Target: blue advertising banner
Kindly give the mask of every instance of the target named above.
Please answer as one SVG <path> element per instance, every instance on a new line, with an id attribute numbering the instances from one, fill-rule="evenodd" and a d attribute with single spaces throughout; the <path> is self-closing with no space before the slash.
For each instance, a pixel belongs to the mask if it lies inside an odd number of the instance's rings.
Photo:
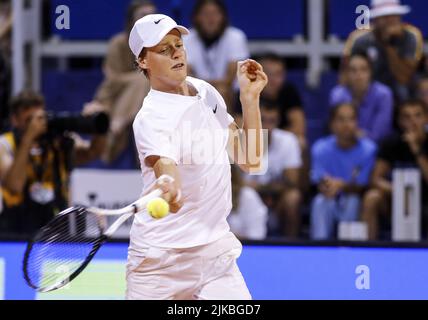
<path id="1" fill-rule="evenodd" d="M 428 299 L 428 248 L 394 248 L 298 246 L 279 246 L 245 245 L 238 263 L 254 299 L 284 300 L 311 299 Z M 25 243 L 0 243 L 0 299 L 24 299 L 28 300 L 39 299 L 123 299 L 125 290 L 125 268 L 127 253 L 127 243 L 109 243 L 100 250 L 88 268 L 67 287 L 50 293 L 39 294 L 27 286 L 22 276 L 22 259 L 25 248 Z"/>

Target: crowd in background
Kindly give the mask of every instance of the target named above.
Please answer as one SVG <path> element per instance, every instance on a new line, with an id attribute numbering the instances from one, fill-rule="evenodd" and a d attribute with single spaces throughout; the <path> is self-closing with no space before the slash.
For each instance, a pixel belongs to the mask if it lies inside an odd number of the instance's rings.
<path id="1" fill-rule="evenodd" d="M 305 108 L 298 90 L 287 78 L 287 67 L 285 58 L 271 52 L 252 57 L 260 62 L 270 80 L 260 98 L 262 125 L 268 131 L 267 172 L 262 175 L 243 175 L 232 165 L 232 184 L 233 206 L 229 219 L 232 230 L 242 239 L 264 239 L 268 237 L 305 238 L 320 240 L 337 239 L 337 223 L 345 221 L 364 221 L 368 228 L 368 239 L 375 240 L 384 237 L 382 230 L 390 230 L 392 188 L 391 175 L 395 168 L 411 167 L 420 169 L 422 182 L 422 212 L 424 233 L 428 224 L 428 87 L 428 69 L 423 60 L 423 38 L 419 29 L 402 21 L 409 8 L 398 1 L 372 0 L 371 30 L 356 30 L 348 37 L 341 62 L 337 85 L 331 89 L 329 118 L 325 135 L 312 144 L 308 143 Z M 48 218 L 36 219 L 26 228 L 28 212 L 40 212 L 35 207 L 49 207 L 48 216 L 66 206 L 67 183 L 63 182 L 62 189 L 54 186 L 59 174 L 66 182 L 72 167 L 98 157 L 107 163 L 113 162 L 133 142 L 131 129 L 132 121 L 150 87 L 146 77 L 137 71 L 127 41 L 131 25 L 144 15 L 157 12 L 155 4 L 148 0 L 132 1 L 128 9 L 124 31 L 111 38 L 103 66 L 104 78 L 93 98 L 85 107 L 85 113 L 105 112 L 111 116 L 110 129 L 105 136 L 95 136 L 86 144 L 73 135 L 72 159 L 73 165 L 68 166 L 64 158 L 63 169 L 39 174 L 40 168 L 55 160 L 55 146 L 43 153 L 35 140 L 45 132 L 43 120 L 29 120 L 31 116 L 44 109 L 43 97 L 31 92 L 24 92 L 8 104 L 10 88 L 10 44 L 11 16 L 7 1 L 0 1 L 0 110 L 4 134 L 0 138 L 0 174 L 3 192 L 3 212 L 0 216 L 0 232 L 25 232 L 35 228 Z M 192 27 L 190 35 L 184 38 L 189 67 L 189 74 L 208 81 L 221 93 L 237 123 L 242 124 L 242 113 L 235 77 L 237 62 L 250 57 L 247 38 L 243 30 L 236 28 L 229 19 L 226 6 L 222 0 L 197 0 L 191 17 Z M 18 183 L 10 177 L 20 176 Z"/>

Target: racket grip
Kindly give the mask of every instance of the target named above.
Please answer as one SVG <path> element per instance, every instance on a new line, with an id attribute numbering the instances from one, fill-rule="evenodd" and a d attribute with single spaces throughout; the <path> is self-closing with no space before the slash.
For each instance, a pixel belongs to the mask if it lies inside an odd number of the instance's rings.
<path id="1" fill-rule="evenodd" d="M 160 197 L 163 193 L 161 189 L 155 189 L 149 193 L 132 204 L 131 205 L 133 208 L 134 206 L 134 213 L 136 213 L 144 209 L 147 205 L 149 201 L 155 198 Z"/>

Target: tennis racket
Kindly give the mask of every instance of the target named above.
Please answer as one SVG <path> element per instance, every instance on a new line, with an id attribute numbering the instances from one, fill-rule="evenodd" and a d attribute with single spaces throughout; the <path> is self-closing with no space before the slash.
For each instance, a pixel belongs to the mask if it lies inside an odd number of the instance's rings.
<path id="1" fill-rule="evenodd" d="M 135 202 L 121 209 L 113 210 L 82 206 L 72 207 L 61 212 L 45 226 L 41 228 L 27 244 L 23 262 L 23 269 L 24 277 L 28 285 L 40 292 L 49 292 L 65 286 L 80 274 L 88 265 L 99 249 L 116 230 L 129 218 L 146 207 L 148 202 L 162 194 L 161 189 L 156 189 Z M 107 228 L 107 220 L 108 216 L 117 216 L 116 220 Z"/>

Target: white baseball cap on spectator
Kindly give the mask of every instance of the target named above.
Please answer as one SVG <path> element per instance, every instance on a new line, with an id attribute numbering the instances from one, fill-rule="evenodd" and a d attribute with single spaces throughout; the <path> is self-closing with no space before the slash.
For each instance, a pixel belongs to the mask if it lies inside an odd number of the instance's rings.
<path id="1" fill-rule="evenodd" d="M 403 15 L 408 13 L 412 10 L 409 6 L 405 5 L 401 5 L 401 4 L 400 0 L 372 0 L 371 3 L 370 14 L 370 18 L 372 19 L 383 16 L 394 15 Z"/>
<path id="2" fill-rule="evenodd" d="M 160 14 L 150 14 L 136 21 L 130 33 L 129 40 L 129 46 L 134 55 L 138 58 L 143 48 L 156 46 L 171 30 L 176 29 L 182 34 L 189 34 L 189 30 L 183 26 L 177 24 L 173 19 L 166 15 Z"/>

